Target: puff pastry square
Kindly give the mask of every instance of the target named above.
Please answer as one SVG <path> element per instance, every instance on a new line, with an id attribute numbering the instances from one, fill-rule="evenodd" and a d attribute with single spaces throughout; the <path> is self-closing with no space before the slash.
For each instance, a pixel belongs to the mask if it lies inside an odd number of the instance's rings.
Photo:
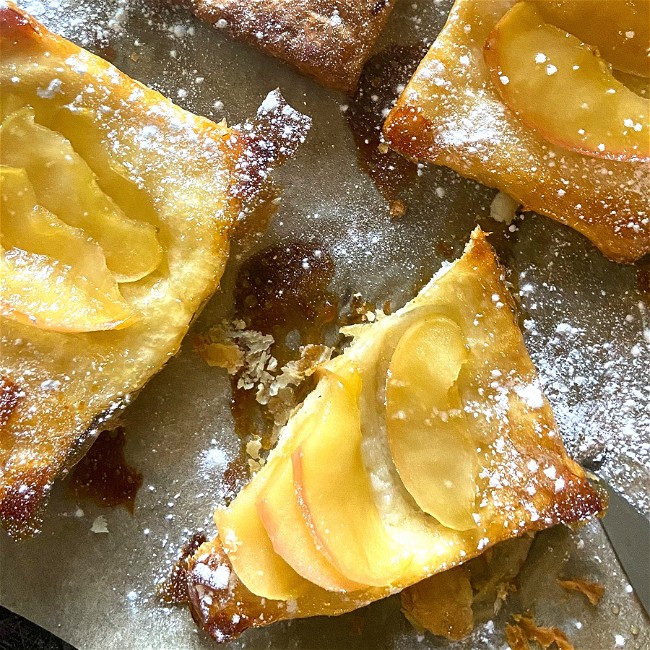
<path id="1" fill-rule="evenodd" d="M 504 283 L 503 272 L 481 230 L 475 232 L 461 259 L 441 270 L 416 298 L 394 314 L 347 331 L 355 337 L 344 353 L 321 366 L 319 383 L 287 423 L 265 465 L 227 507 L 216 510 L 217 537 L 200 546 L 187 565 L 191 611 L 198 623 L 219 641 L 227 641 L 247 629 L 290 618 L 341 614 L 389 595 L 479 555 L 494 544 L 558 524 L 578 522 L 603 510 L 604 503 L 588 482 L 582 469 L 567 455 L 514 316 L 513 302 Z"/>
<path id="2" fill-rule="evenodd" d="M 0 520 L 12 536 L 21 536 L 37 530 L 39 509 L 55 478 L 80 456 L 107 419 L 126 404 L 178 349 L 194 315 L 216 289 L 227 260 L 230 230 L 263 170 L 257 168 L 252 137 L 187 112 L 124 74 L 110 64 L 51 32 L 12 4 L 0 7 L 1 91 L 0 157 L 2 189 L 0 319 Z M 283 108 L 274 97 L 265 104 Z"/>
<path id="3" fill-rule="evenodd" d="M 446 24 L 420 65 L 384 124 L 385 138 L 394 149 L 409 157 L 449 167 L 461 174 L 507 193 L 528 209 L 548 216 L 579 231 L 589 239 L 610 259 L 621 262 L 631 262 L 650 252 L 650 167 L 647 163 L 601 159 L 584 155 L 550 143 L 535 130 L 526 125 L 504 105 L 491 78 L 484 56 L 484 47 L 493 28 L 514 4 L 514 0 L 456 0 Z M 540 96 L 535 101 L 543 103 L 546 97 Z"/>
<path id="4" fill-rule="evenodd" d="M 195 14 L 209 23 L 225 29 L 236 38 L 254 46 L 286 62 L 324 85 L 348 92 L 356 87 L 362 69 L 394 5 L 394 0 L 183 0 Z"/>

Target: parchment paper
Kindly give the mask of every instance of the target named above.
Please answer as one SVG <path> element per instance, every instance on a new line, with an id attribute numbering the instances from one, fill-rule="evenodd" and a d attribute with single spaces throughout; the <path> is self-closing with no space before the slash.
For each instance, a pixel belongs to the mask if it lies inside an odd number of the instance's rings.
<path id="1" fill-rule="evenodd" d="M 94 51 L 112 56 L 117 66 L 195 112 L 234 123 L 251 116 L 268 91 L 278 87 L 293 106 L 314 118 L 313 130 L 296 158 L 275 174 L 284 191 L 278 213 L 253 250 L 296 237 L 324 242 L 336 263 L 336 276 L 331 288 L 344 302 L 355 291 L 380 304 L 389 299 L 401 306 L 443 261 L 458 256 L 476 221 L 502 235 L 507 228 L 487 217 L 493 193 L 444 169 L 425 168 L 405 196 L 409 213 L 399 221 L 390 221 L 386 202 L 357 164 L 354 142 L 343 112 L 348 98 L 320 87 L 261 54 L 230 41 L 177 8 L 134 0 L 29 0 L 19 3 L 56 31 Z M 185 539 L 202 526 L 212 535 L 211 512 L 223 496 L 223 470 L 239 449 L 229 408 L 230 388 L 225 372 L 205 365 L 186 340 L 181 352 L 144 390 L 122 417 L 128 434 L 127 459 L 145 475 L 132 516 L 123 508 L 107 509 L 68 498 L 63 482 L 55 489 L 40 536 L 16 544 L 0 533 L 0 602 L 82 649 L 135 648 L 210 648 L 215 643 L 197 631 L 187 609 L 161 606 L 154 593 L 156 581 L 167 573 Z M 517 223 L 500 250 L 521 298 L 526 339 L 556 413 L 569 451 L 580 459 L 602 455 L 602 473 L 646 514 L 650 516 L 650 306 L 636 287 L 642 264 L 624 267 L 606 261 L 584 238 L 544 217 L 529 215 Z M 649 648 L 649 626 L 597 521 L 575 532 L 560 528 L 539 535 L 521 578 L 521 587 L 499 614 L 479 626 L 470 638 L 455 645 L 414 631 L 401 615 L 395 597 L 340 618 L 297 621 L 247 633 L 233 648 L 506 648 L 502 631 L 512 612 L 534 611 L 539 624 L 560 626 L 579 649 Z M 409 44 L 433 38 L 444 22 L 450 3 L 431 0 L 404 1 L 399 5 L 378 48 L 394 43 Z M 234 276 L 241 261 L 235 248 L 221 289 L 193 327 L 203 331 L 229 314 Z M 557 576 L 597 580 L 607 587 L 598 609 L 556 585 Z M 109 533 L 91 533 L 92 522 L 104 515 Z M 647 544 L 639 540 L 639 552 L 648 554 Z"/>

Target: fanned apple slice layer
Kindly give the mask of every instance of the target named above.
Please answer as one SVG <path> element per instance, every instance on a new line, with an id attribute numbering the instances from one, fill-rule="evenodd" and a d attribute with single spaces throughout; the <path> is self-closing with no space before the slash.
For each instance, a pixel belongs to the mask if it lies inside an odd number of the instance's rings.
<path id="1" fill-rule="evenodd" d="M 361 447 L 362 436 L 359 403 L 362 384 L 361 377 L 354 371 L 344 378 L 340 376 L 330 378 L 328 400 L 319 429 L 304 439 L 292 455 L 294 481 L 304 515 L 325 555 L 344 576 L 355 582 L 378 587 L 386 586 L 401 576 L 410 562 L 409 550 L 399 546 L 387 533 L 377 508 L 369 476 L 363 462 Z"/>
<path id="2" fill-rule="evenodd" d="M 275 551 L 301 576 L 318 586 L 329 591 L 348 592 L 364 587 L 345 578 L 323 554 L 305 517 L 297 496 L 294 480 L 293 464 L 289 458 L 285 460 L 275 471 L 268 481 L 263 497 L 257 503 L 258 512 Z"/>
<path id="3" fill-rule="evenodd" d="M 526 124 L 537 131 L 548 141 L 566 149 L 594 157 L 615 160 L 650 161 L 650 102 L 633 92 L 615 78 L 609 65 L 595 50 L 564 30 L 547 23 L 533 4 L 522 2 L 513 6 L 496 25 L 485 45 L 484 54 L 494 85 L 505 104 Z"/>
<path id="4" fill-rule="evenodd" d="M 48 330 L 74 332 L 103 330 L 123 327 L 132 322 L 134 317 L 132 310 L 122 297 L 115 279 L 106 266 L 105 258 L 101 248 L 80 229 L 69 226 L 38 204 L 25 170 L 0 166 L 0 188 L 3 246 L 9 250 L 3 253 L 3 270 L 8 274 L 3 279 L 5 299 L 2 308 L 2 314 L 7 317 L 29 323 Z"/>
<path id="5" fill-rule="evenodd" d="M 567 456 L 516 322 L 504 274 L 482 232 L 477 228 L 462 258 L 445 268 L 406 306 L 369 324 L 353 326 L 343 332 L 354 339 L 345 350 L 319 367 L 317 385 L 287 422 L 265 464 L 227 508 L 220 508 L 215 516 L 218 537 L 202 545 L 188 562 L 188 585 L 193 616 L 220 642 L 228 641 L 250 627 L 258 627 L 289 618 L 343 614 L 475 558 L 494 544 L 560 523 L 574 523 L 602 510 L 605 505 L 586 479 L 583 470 Z M 226 585 L 222 574 L 232 565 Z"/>
<path id="6" fill-rule="evenodd" d="M 114 201 L 101 190 L 92 171 L 84 160 L 72 147 L 69 141 L 60 134 L 35 122 L 33 109 L 24 107 L 5 118 L 0 128 L 0 161 L 5 165 L 25 169 L 33 186 L 39 203 L 70 226 L 81 228 L 102 247 L 108 267 L 119 282 L 132 282 L 140 279 L 157 268 L 161 260 L 161 250 L 154 227 L 150 224 L 128 218 Z"/>

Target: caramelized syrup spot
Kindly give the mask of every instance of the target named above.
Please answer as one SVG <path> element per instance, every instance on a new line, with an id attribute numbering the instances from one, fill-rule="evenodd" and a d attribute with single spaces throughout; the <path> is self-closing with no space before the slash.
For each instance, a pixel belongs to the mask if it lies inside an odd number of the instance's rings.
<path id="1" fill-rule="evenodd" d="M 281 365 L 297 357 L 296 350 L 286 342 L 287 334 L 297 330 L 300 345 L 322 343 L 325 326 L 335 322 L 338 314 L 338 304 L 335 296 L 327 289 L 334 276 L 334 263 L 326 249 L 318 242 L 291 241 L 274 245 L 254 255 L 242 265 L 237 278 L 235 293 L 236 318 L 243 320 L 248 328 L 274 336 L 275 342 L 272 352 Z"/>
<path id="2" fill-rule="evenodd" d="M 277 211 L 279 205 L 278 200 L 281 194 L 281 188 L 272 181 L 268 181 L 260 190 L 252 207 L 245 212 L 236 223 L 233 233 L 237 240 L 239 255 L 255 245 L 261 236 L 268 228 Z"/>
<path id="3" fill-rule="evenodd" d="M 406 203 L 397 199 L 398 195 L 414 181 L 417 175 L 417 165 L 382 145 L 381 131 L 386 115 L 386 110 L 391 108 L 398 93 L 397 87 L 410 79 L 418 64 L 429 48 L 423 42 L 408 46 L 391 46 L 371 58 L 365 66 L 356 92 L 350 103 L 347 113 L 347 119 L 357 147 L 357 156 L 360 167 L 371 177 L 381 195 L 389 202 L 392 217 L 398 218 L 406 212 Z"/>
<path id="4" fill-rule="evenodd" d="M 0 501 L 0 518 L 3 522 L 9 535 L 15 539 L 25 538 L 39 531 L 40 520 L 39 511 L 45 498 L 51 487 L 51 479 L 47 468 L 37 468 L 24 471 L 11 479 L 4 495 Z"/>
<path id="5" fill-rule="evenodd" d="M 241 488 L 249 479 L 249 472 L 243 447 L 239 455 L 229 462 L 223 476 L 222 483 L 224 490 L 226 503 L 229 503 L 234 498 Z M 243 427 L 246 422 L 244 413 L 241 423 L 238 415 L 234 415 L 236 426 L 239 421 L 241 429 L 236 428 L 237 434 L 242 438 L 251 433 L 251 429 L 244 430 Z M 237 390 L 233 386 L 233 393 L 236 397 L 241 393 L 243 397 L 251 391 Z M 233 415 L 234 411 L 235 398 L 233 399 Z"/>
<path id="6" fill-rule="evenodd" d="M 106 430 L 101 433 L 88 452 L 73 469 L 68 487 L 72 497 L 88 499 L 103 507 L 111 507 L 122 505 L 133 514 L 135 498 L 143 480 L 142 474 L 127 464 L 124 454 L 125 434 L 123 427 L 119 427 L 114 430 Z"/>
<path id="7" fill-rule="evenodd" d="M 188 562 L 198 549 L 207 539 L 206 535 L 201 532 L 194 534 L 182 548 L 180 557 L 174 564 L 171 570 L 169 577 L 158 586 L 157 593 L 161 600 L 169 604 L 180 604 L 189 602 L 188 581 L 188 573 L 189 569 Z"/>
<path id="8" fill-rule="evenodd" d="M 257 253 L 242 264 L 237 277 L 235 288 L 235 319 L 243 321 L 247 328 L 275 337 L 270 352 L 278 361 L 278 368 L 299 357 L 299 346 L 323 343 L 327 326 L 334 323 L 338 316 L 338 300 L 327 288 L 334 277 L 334 263 L 326 248 L 319 242 L 307 242 L 298 240 L 273 245 Z M 231 406 L 236 432 L 243 441 L 253 435 L 261 438 L 264 449 L 270 449 L 274 421 L 273 414 L 256 402 L 256 391 L 238 388 L 239 373 L 231 377 L 233 397 Z M 300 387 L 298 399 L 303 398 L 310 388 L 311 381 Z M 233 470 L 233 478 L 239 476 L 238 472 Z"/>
<path id="9" fill-rule="evenodd" d="M 16 384 L 4 376 L 0 376 L 0 427 L 5 427 L 14 410 L 23 394 L 22 392 Z"/>

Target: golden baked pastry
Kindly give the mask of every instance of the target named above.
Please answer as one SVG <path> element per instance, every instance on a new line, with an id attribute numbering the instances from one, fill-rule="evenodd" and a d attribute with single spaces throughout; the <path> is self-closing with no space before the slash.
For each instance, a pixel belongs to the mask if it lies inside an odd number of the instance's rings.
<path id="1" fill-rule="evenodd" d="M 228 254 L 229 231 L 262 170 L 256 168 L 254 141 L 229 127 L 186 112 L 97 57 L 49 31 L 11 3 L 0 8 L 0 111 L 0 187 L 2 218 L 0 224 L 0 336 L 0 520 L 14 537 L 33 532 L 38 525 L 38 509 L 57 475 L 72 463 L 110 416 L 125 405 L 176 351 L 195 313 L 217 288 Z"/>
<path id="2" fill-rule="evenodd" d="M 324 85 L 347 92 L 354 91 L 363 67 L 394 5 L 393 0 L 182 0 L 196 15 L 213 25 L 226 30 L 234 37 L 258 48 L 286 62 Z"/>
<path id="3" fill-rule="evenodd" d="M 582 469 L 568 457 L 514 317 L 513 302 L 504 283 L 503 272 L 482 232 L 476 229 L 462 259 L 446 267 L 404 308 L 371 324 L 355 326 L 349 331 L 355 338 L 344 353 L 321 366 L 318 385 L 288 421 L 266 463 L 228 507 L 216 510 L 217 537 L 201 546 L 188 562 L 188 583 L 193 617 L 218 640 L 225 641 L 248 629 L 288 618 L 341 614 L 388 595 L 477 556 L 496 543 L 560 523 L 574 523 L 600 512 L 605 504 L 589 484 Z"/>
<path id="4" fill-rule="evenodd" d="M 517 3 L 513 0 L 456 0 L 446 24 L 383 125 L 386 140 L 395 150 L 416 159 L 447 166 L 462 174 L 507 193 L 528 209 L 550 216 L 587 236 L 607 257 L 620 262 L 632 262 L 650 251 L 650 102 L 646 91 L 650 73 L 649 44 L 650 4 L 645 0 L 610 1 L 538 0 Z"/>

